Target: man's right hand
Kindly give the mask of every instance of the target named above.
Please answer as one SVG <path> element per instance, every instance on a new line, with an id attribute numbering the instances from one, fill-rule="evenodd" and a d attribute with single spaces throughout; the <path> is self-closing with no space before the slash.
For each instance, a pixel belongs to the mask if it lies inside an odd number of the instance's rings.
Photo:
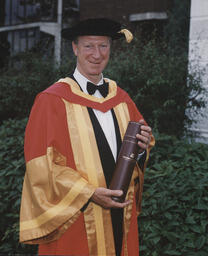
<path id="1" fill-rule="evenodd" d="M 114 196 L 118 197 L 122 195 L 124 193 L 120 190 L 111 190 L 106 188 L 100 187 L 98 188 L 97 188 L 91 198 L 91 202 L 92 201 L 97 204 L 106 209 L 113 208 L 123 208 L 130 204 L 132 202 L 130 201 L 126 201 L 122 203 L 116 202 L 113 199 L 112 201 L 112 196 Z"/>

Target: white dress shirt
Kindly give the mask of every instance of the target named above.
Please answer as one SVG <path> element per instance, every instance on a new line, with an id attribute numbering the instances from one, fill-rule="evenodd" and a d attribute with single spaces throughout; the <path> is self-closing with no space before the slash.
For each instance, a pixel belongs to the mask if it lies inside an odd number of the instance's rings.
<path id="1" fill-rule="evenodd" d="M 114 158 L 116 161 L 117 151 L 117 143 L 115 130 L 114 123 L 112 115 L 111 110 L 108 111 L 104 113 L 104 112 L 94 109 L 93 110 L 101 126 L 106 138 L 112 152 Z M 77 68 L 76 68 L 73 75 L 74 75 L 74 77 L 82 89 L 84 93 L 88 94 L 87 87 L 87 82 L 93 82 L 89 80 L 79 72 Z M 101 98 L 103 97 L 97 89 L 93 95 L 94 97 Z M 103 84 L 103 74 L 102 77 L 98 84 L 97 85 Z"/>

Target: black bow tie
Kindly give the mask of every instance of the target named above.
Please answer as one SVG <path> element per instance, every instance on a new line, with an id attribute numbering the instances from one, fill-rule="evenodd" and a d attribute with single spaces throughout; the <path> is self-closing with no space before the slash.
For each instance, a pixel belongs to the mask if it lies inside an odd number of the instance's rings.
<path id="1" fill-rule="evenodd" d="M 104 83 L 100 85 L 96 85 L 90 82 L 87 82 L 87 90 L 90 95 L 93 95 L 97 89 L 100 92 L 103 97 L 106 97 L 108 94 L 109 84 L 104 81 Z"/>

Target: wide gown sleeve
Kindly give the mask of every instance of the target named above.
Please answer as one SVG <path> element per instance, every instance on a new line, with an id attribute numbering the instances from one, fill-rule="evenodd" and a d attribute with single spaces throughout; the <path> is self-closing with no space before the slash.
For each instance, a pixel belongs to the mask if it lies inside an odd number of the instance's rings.
<path id="1" fill-rule="evenodd" d="M 24 149 L 25 153 L 26 169 L 23 186 L 20 215 L 20 242 L 38 244 L 52 241 L 56 239 L 78 218 L 81 213 L 80 209 L 85 205 L 94 192 L 96 188 L 80 175 L 76 168 L 70 142 L 70 135 L 67 127 L 65 107 L 61 98 L 47 94 L 40 94 L 37 98 L 32 109 L 26 129 L 25 136 L 25 145 Z"/>

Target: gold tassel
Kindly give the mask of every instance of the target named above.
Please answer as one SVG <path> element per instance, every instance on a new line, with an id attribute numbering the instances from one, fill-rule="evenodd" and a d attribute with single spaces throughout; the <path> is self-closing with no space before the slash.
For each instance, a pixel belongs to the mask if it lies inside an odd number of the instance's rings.
<path id="1" fill-rule="evenodd" d="M 133 34 L 128 30 L 127 29 L 123 29 L 118 32 L 124 34 L 126 39 L 127 43 L 130 43 L 131 42 L 133 38 Z"/>

